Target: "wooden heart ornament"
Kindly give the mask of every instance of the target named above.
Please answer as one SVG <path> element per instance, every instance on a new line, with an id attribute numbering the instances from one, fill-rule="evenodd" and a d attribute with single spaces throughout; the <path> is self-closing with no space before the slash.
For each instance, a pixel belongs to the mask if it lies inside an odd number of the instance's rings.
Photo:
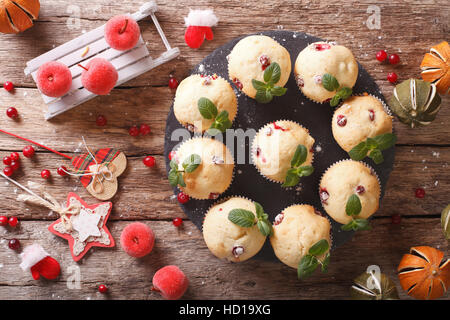
<path id="1" fill-rule="evenodd" d="M 75 170 L 75 174 L 80 175 L 80 180 L 83 185 L 91 195 L 100 200 L 109 200 L 115 195 L 118 189 L 118 183 L 117 178 L 125 171 L 127 164 L 127 160 L 124 153 L 115 149 L 109 148 L 104 149 L 100 149 L 93 153 L 89 153 L 83 154 L 72 159 L 72 164 Z"/>

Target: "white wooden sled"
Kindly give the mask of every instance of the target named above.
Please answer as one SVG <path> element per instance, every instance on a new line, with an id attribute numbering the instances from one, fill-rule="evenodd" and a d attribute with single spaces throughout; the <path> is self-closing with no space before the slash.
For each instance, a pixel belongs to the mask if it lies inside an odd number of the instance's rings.
<path id="1" fill-rule="evenodd" d="M 97 96 L 82 87 L 81 80 L 81 76 L 82 68 L 76 65 L 80 63 L 86 64 L 92 59 L 96 57 L 101 57 L 110 61 L 116 68 L 119 76 L 116 86 L 120 85 L 156 67 L 177 57 L 180 52 L 178 48 L 172 48 L 169 43 L 155 15 L 157 8 L 155 1 L 149 1 L 140 7 L 139 11 L 130 16 L 138 21 L 150 16 L 151 17 L 166 48 L 165 52 L 155 59 L 151 57 L 144 41 L 141 36 L 137 45 L 132 49 L 128 51 L 118 51 L 109 47 L 104 38 L 104 25 L 95 29 L 52 50 L 27 62 L 25 70 L 26 75 L 31 75 L 35 81 L 38 68 L 44 63 L 51 61 L 60 61 L 69 67 L 71 71 L 73 80 L 71 89 L 66 95 L 60 98 L 54 98 L 41 94 L 45 103 L 48 105 L 48 111 L 45 116 L 46 121 Z"/>

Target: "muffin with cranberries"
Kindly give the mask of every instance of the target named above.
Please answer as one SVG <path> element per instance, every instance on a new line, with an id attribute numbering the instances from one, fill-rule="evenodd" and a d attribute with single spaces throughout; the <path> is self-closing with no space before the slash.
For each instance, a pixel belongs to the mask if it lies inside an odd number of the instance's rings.
<path id="1" fill-rule="evenodd" d="M 216 117 L 206 117 L 201 114 L 199 107 L 199 99 L 206 98 L 215 105 L 217 115 L 225 111 L 227 112 L 229 121 L 232 122 L 236 115 L 238 106 L 236 96 L 234 91 L 230 84 L 224 79 L 216 75 L 201 75 L 195 74 L 184 79 L 180 84 L 177 89 L 174 101 L 174 112 L 175 116 L 180 123 L 191 131 L 199 132 L 203 132 L 211 127 Z"/>
<path id="2" fill-rule="evenodd" d="M 303 146 L 306 156 L 304 160 L 301 164 L 303 167 L 312 165 L 313 159 L 313 155 L 312 151 L 315 140 L 310 136 L 309 131 L 297 123 L 292 121 L 284 120 L 279 120 L 267 124 L 258 131 L 252 143 L 252 155 L 253 163 L 261 174 L 270 180 L 279 183 L 285 183 L 288 175 L 288 171 L 292 169 L 292 161 L 296 153 L 299 146 Z"/>
<path id="3" fill-rule="evenodd" d="M 348 152 L 360 143 L 364 141 L 368 138 L 372 138 L 379 135 L 392 132 L 392 121 L 393 117 L 386 113 L 385 109 L 381 101 L 369 94 L 364 96 L 353 96 L 348 99 L 338 108 L 335 111 L 332 122 L 332 130 L 334 138 L 341 148 Z"/>
<path id="4" fill-rule="evenodd" d="M 232 210 L 245 210 L 253 214 L 256 222 L 256 210 L 255 203 L 245 198 L 237 197 L 232 197 L 222 203 L 216 204 L 209 209 L 205 217 L 203 225 L 203 236 L 207 246 L 214 255 L 219 258 L 234 262 L 242 262 L 252 257 L 259 252 L 264 244 L 266 237 L 259 230 L 256 224 L 249 227 L 242 227 L 229 220 L 229 215 Z"/>
<path id="5" fill-rule="evenodd" d="M 371 216 L 378 210 L 381 191 L 379 179 L 374 170 L 362 162 L 351 160 L 344 160 L 334 164 L 326 170 L 320 182 L 319 194 L 323 207 L 330 217 L 336 221 L 345 225 L 355 219 L 366 219 Z M 359 199 L 360 207 L 356 214 L 353 216 L 349 214 L 347 205 L 355 196 Z"/>
<path id="6" fill-rule="evenodd" d="M 289 78 L 291 70 L 291 61 L 289 52 L 275 40 L 267 36 L 261 35 L 253 35 L 244 38 L 235 45 L 228 57 L 228 70 L 230 79 L 236 86 L 239 89 L 251 98 L 255 98 L 257 91 L 252 82 L 253 79 L 264 82 L 264 71 L 273 63 L 278 63 L 281 73 L 278 81 L 274 85 L 282 87 L 286 84 Z"/>
<path id="7" fill-rule="evenodd" d="M 181 145 L 176 151 L 172 158 L 171 165 L 171 171 L 169 174 L 169 181 L 174 180 L 171 175 L 180 177 L 183 181 L 178 180 L 177 185 L 186 194 L 195 199 L 217 199 L 230 185 L 233 179 L 234 162 L 233 157 L 227 147 L 221 142 L 214 139 L 203 137 L 194 137 Z"/>
<path id="8" fill-rule="evenodd" d="M 330 233 L 331 227 L 330 222 L 310 205 L 300 204 L 302 205 L 293 205 L 286 208 L 276 217 L 273 226 L 273 234 L 270 238 L 271 244 L 278 259 L 285 264 L 293 268 L 297 268 L 302 257 L 306 255 L 311 247 L 319 241 L 325 239 L 329 244 L 329 249 L 331 246 L 331 237 Z"/>
<path id="9" fill-rule="evenodd" d="M 306 97 L 316 102 L 322 103 L 332 99 L 340 88 L 345 87 L 352 89 L 355 84 L 358 74 L 358 65 L 351 51 L 347 48 L 343 46 L 321 41 L 313 43 L 309 45 L 301 51 L 297 57 L 294 68 L 295 77 L 299 88 Z M 324 84 L 322 80 L 325 74 L 331 75 L 337 80 L 337 84 L 328 89 Z"/>

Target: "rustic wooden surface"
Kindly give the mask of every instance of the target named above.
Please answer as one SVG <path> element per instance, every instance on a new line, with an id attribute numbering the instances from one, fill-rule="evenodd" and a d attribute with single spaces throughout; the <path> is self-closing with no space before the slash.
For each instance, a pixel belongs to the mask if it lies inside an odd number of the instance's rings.
<path id="1" fill-rule="evenodd" d="M 171 71 L 180 80 L 186 76 L 191 68 L 217 47 L 242 34 L 274 29 L 301 31 L 344 44 L 352 50 L 358 60 L 376 80 L 387 100 L 391 97 L 392 87 L 385 79 L 387 73 L 395 70 L 401 80 L 419 76 L 419 63 L 430 46 L 447 39 L 450 29 L 448 19 L 450 12 L 447 1 L 368 1 L 352 2 L 341 0 L 329 4 L 325 1 L 266 1 L 257 3 L 243 1 L 159 0 L 158 17 L 172 45 L 180 47 L 181 54 L 179 58 L 131 81 L 104 97 L 99 97 L 48 122 L 42 120 L 46 109 L 31 77 L 24 77 L 23 70 L 27 61 L 103 23 L 116 14 L 136 11 L 143 1 L 99 1 L 75 0 L 71 1 L 43 0 L 40 17 L 33 28 L 20 35 L 0 35 L 0 82 L 13 81 L 17 87 L 13 95 L 0 89 L 0 128 L 31 138 L 69 154 L 81 151 L 80 138 L 83 134 L 92 146 L 102 147 L 113 146 L 125 152 L 129 160 L 128 169 L 120 180 L 120 191 L 113 200 L 114 206 L 109 226 L 115 239 L 119 240 L 121 230 L 131 221 L 140 220 L 154 228 L 157 238 L 156 247 L 148 257 L 138 260 L 129 257 L 118 247 L 111 249 L 95 249 L 78 264 L 71 260 L 66 242 L 50 234 L 45 228 L 57 217 L 46 209 L 16 203 L 17 188 L 7 183 L 0 182 L 0 215 L 17 216 L 21 219 L 20 229 L 11 230 L 0 227 L 0 299 L 159 299 L 150 289 L 152 276 L 157 269 L 168 264 L 180 265 L 192 282 L 185 299 L 347 299 L 352 279 L 371 265 L 377 265 L 395 281 L 402 298 L 408 298 L 401 289 L 394 271 L 404 253 L 413 245 L 430 245 L 449 253 L 448 244 L 442 235 L 439 219 L 440 210 L 449 202 L 448 192 L 450 185 L 450 141 L 448 97 L 444 98 L 442 108 L 435 122 L 428 127 L 411 130 L 395 120 L 395 129 L 399 137 L 395 163 L 381 210 L 376 214 L 371 231 L 358 234 L 349 242 L 333 252 L 332 262 L 328 275 L 318 274 L 304 282 L 297 282 L 295 271 L 279 263 L 254 259 L 241 264 L 231 264 L 220 261 L 211 255 L 203 242 L 201 234 L 184 215 L 176 202 L 171 199 L 172 192 L 165 176 L 164 160 L 162 156 L 165 120 L 174 94 L 166 85 Z M 22 170 L 14 177 L 21 182 L 33 181 L 46 185 L 48 190 L 62 201 L 69 191 L 76 191 L 90 203 L 96 202 L 75 179 L 57 177 L 55 170 L 66 160 L 40 149 L 33 161 L 22 159 Z M 20 239 L 23 245 L 35 242 L 42 244 L 62 265 L 62 276 L 56 281 L 36 281 L 19 269 L 19 256 L 7 247 L 7 241 L 13 237 Z M 184 20 L 189 8 L 213 8 L 221 21 L 214 30 L 215 40 L 206 42 L 199 51 L 190 49 L 184 44 Z M 140 24 L 153 56 L 163 51 L 153 25 L 147 20 Z M 402 59 L 399 66 L 380 65 L 374 57 L 379 48 L 398 53 Z M 0 157 L 23 148 L 25 143 L 0 134 Z M 381 8 L 381 29 L 370 29 L 364 24 L 371 14 L 366 12 L 370 4 Z M 152 127 L 152 132 L 148 137 L 133 138 L 126 133 L 130 125 L 146 123 Z M 74 264 L 80 268 L 81 289 L 68 289 L 67 282 L 72 274 Z M 14 106 L 20 111 L 20 121 L 13 121 L 3 115 L 7 106 Z M 141 163 L 144 155 L 155 155 L 157 168 L 148 169 Z M 53 179 L 47 183 L 38 175 L 44 167 L 53 171 Z M 94 122 L 98 114 L 106 115 L 108 122 L 107 127 L 97 127 Z M 110 295 L 97 294 L 96 287 L 103 282 L 110 287 Z M 184 217 L 184 227 L 178 230 L 170 223 L 174 217 Z M 426 188 L 425 199 L 415 199 L 413 190 L 418 187 Z M 391 214 L 402 214 L 401 225 L 392 225 Z M 80 15 L 79 28 L 73 15 L 78 9 Z"/>

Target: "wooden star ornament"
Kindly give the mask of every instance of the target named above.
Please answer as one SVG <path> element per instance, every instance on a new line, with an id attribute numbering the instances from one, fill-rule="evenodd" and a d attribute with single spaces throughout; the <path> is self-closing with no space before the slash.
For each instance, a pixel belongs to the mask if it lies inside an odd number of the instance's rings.
<path id="1" fill-rule="evenodd" d="M 67 208 L 78 208 L 79 212 L 77 215 L 67 214 L 54 222 L 48 227 L 49 231 L 58 236 L 68 240 L 73 260 L 78 261 L 93 247 L 115 247 L 115 242 L 106 225 L 112 208 L 112 202 L 105 202 L 89 205 L 85 202 L 75 193 L 69 193 L 67 199 Z"/>

